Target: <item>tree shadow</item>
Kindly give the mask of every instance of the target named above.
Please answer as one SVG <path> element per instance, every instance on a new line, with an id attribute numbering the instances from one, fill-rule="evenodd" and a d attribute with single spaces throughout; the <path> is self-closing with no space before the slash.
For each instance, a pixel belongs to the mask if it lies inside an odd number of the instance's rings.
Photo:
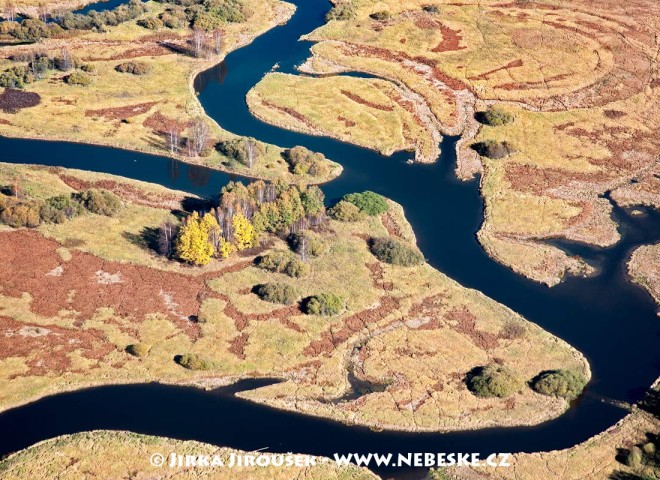
<path id="1" fill-rule="evenodd" d="M 137 234 L 130 232 L 123 232 L 121 235 L 131 243 L 141 248 L 153 251 L 158 253 L 158 237 L 160 229 L 157 227 L 143 227 L 139 234 Z"/>

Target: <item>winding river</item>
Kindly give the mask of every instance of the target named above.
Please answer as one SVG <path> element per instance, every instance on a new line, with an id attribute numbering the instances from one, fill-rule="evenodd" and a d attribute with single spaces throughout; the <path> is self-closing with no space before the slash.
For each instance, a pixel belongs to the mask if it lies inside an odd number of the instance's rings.
<path id="1" fill-rule="evenodd" d="M 660 372 L 660 325 L 654 302 L 644 290 L 628 281 L 625 270 L 626 258 L 636 246 L 660 240 L 660 213 L 644 208 L 643 215 L 633 216 L 626 210 L 614 206 L 614 215 L 623 238 L 616 246 L 604 249 L 567 242 L 555 243 L 571 253 L 583 256 L 600 269 L 594 278 L 570 278 L 550 289 L 525 279 L 490 259 L 476 241 L 475 233 L 483 220 L 483 204 L 476 181 L 460 182 L 454 176 L 456 138 L 444 138 L 441 159 L 433 165 L 406 164 L 411 155 L 401 152 L 390 157 L 324 137 L 309 136 L 272 127 L 252 117 L 245 103 L 245 93 L 278 62 L 281 71 L 292 73 L 308 56 L 310 44 L 297 39 L 321 25 L 330 6 L 327 0 L 293 0 L 299 10 L 287 24 L 271 30 L 247 46 L 230 54 L 223 63 L 199 75 L 194 83 L 206 112 L 227 130 L 285 147 L 303 145 L 343 164 L 342 176 L 322 187 L 330 201 L 352 191 L 374 190 L 402 204 L 416 233 L 420 247 L 431 265 L 468 287 L 478 289 L 565 340 L 584 353 L 592 366 L 593 378 L 584 395 L 562 417 L 534 427 L 493 429 L 448 434 L 381 432 L 268 408 L 238 399 L 233 393 L 266 384 L 270 380 L 248 380 L 210 392 L 192 388 L 153 384 L 101 387 L 52 396 L 0 414 L 0 455 L 26 447 L 38 441 L 58 435 L 95 429 L 121 429 L 182 439 L 191 439 L 248 450 L 267 447 L 272 451 L 331 455 L 335 452 L 528 452 L 570 447 L 611 426 L 627 413 L 604 399 L 637 402 Z M 205 196 L 216 195 L 232 175 L 162 157 L 90 145 L 0 138 L 1 160 L 19 163 L 54 165 L 115 174 Z M 378 473 L 398 478 L 420 478 L 424 471 L 379 469 Z"/>

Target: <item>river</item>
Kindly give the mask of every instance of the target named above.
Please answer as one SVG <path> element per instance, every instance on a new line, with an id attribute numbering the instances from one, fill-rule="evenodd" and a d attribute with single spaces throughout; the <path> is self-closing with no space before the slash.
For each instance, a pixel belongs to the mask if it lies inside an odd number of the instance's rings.
<path id="1" fill-rule="evenodd" d="M 483 204 L 476 181 L 460 182 L 454 176 L 456 138 L 444 138 L 441 158 L 433 165 L 407 164 L 411 154 L 400 152 L 390 157 L 331 139 L 286 131 L 263 123 L 251 116 L 245 103 L 245 93 L 277 63 L 281 71 L 291 72 L 308 57 L 311 44 L 297 39 L 321 25 L 329 5 L 326 0 L 295 0 L 298 10 L 288 23 L 269 31 L 249 45 L 228 55 L 223 63 L 199 75 L 194 83 L 205 111 L 225 129 L 284 147 L 303 145 L 343 164 L 342 176 L 322 187 L 330 202 L 351 191 L 374 190 L 402 204 L 418 238 L 419 246 L 430 264 L 467 287 L 477 289 L 573 345 L 587 357 L 594 375 L 583 396 L 560 418 L 529 428 L 504 428 L 445 434 L 419 434 L 379 432 L 272 409 L 234 398 L 233 392 L 260 384 L 258 379 L 208 393 L 192 388 L 157 385 L 109 386 L 53 396 L 0 414 L 0 431 L 13 433 L 0 436 L 0 454 L 21 449 L 37 441 L 57 435 L 100 428 L 120 429 L 184 439 L 193 439 L 247 450 L 268 447 L 273 451 L 330 455 L 334 452 L 472 451 L 485 453 L 549 450 L 570 447 L 611 426 L 627 413 L 601 399 L 637 402 L 660 373 L 660 323 L 653 300 L 644 290 L 628 281 L 624 262 L 634 247 L 660 240 L 660 213 L 646 208 L 641 216 L 632 216 L 628 210 L 614 207 L 613 217 L 620 225 L 622 240 L 609 249 L 558 241 L 557 245 L 596 264 L 600 274 L 591 278 L 568 278 L 553 289 L 529 281 L 488 258 L 474 236 L 483 220 Z M 166 158 L 98 146 L 58 142 L 0 138 L 1 160 L 19 163 L 53 165 L 115 174 L 205 196 L 216 195 L 227 181 L 238 177 Z M 420 478 L 421 470 L 378 471 L 390 476 Z"/>

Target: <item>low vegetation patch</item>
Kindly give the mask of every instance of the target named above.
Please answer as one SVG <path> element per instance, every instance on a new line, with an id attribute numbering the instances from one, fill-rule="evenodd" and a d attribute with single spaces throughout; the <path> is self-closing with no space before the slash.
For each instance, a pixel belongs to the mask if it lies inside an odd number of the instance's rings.
<path id="1" fill-rule="evenodd" d="M 492 140 L 486 140 L 486 141 L 474 143 L 471 147 L 474 150 L 480 155 L 488 158 L 495 159 L 503 158 L 511 154 L 515 151 L 513 147 L 509 142 L 505 141 L 500 142 Z"/>
<path id="2" fill-rule="evenodd" d="M 556 370 L 542 373 L 532 381 L 532 388 L 537 392 L 546 395 L 565 398 L 570 401 L 578 397 L 582 392 L 586 384 L 585 378 L 580 374 L 576 372 L 568 370 Z"/>
<path id="3" fill-rule="evenodd" d="M 107 216 L 111 217 L 117 214 L 122 207 L 122 203 L 118 196 L 108 190 L 98 189 L 88 189 L 76 195 L 76 199 L 90 212 L 95 214 Z M 64 205 L 68 208 L 71 205 Z"/>
<path id="4" fill-rule="evenodd" d="M 326 22 L 334 20 L 343 21 L 354 19 L 356 16 L 356 11 L 355 6 L 352 0 L 341 0 L 336 2 L 331 10 L 327 13 L 325 18 Z"/>
<path id="5" fill-rule="evenodd" d="M 485 125 L 496 127 L 505 125 L 514 122 L 514 116 L 508 113 L 498 109 L 494 108 L 489 108 L 488 110 L 481 112 L 475 112 L 475 119 L 479 122 Z"/>
<path id="6" fill-rule="evenodd" d="M 191 353 L 185 353 L 187 354 L 180 355 L 175 358 L 176 363 L 187 369 L 192 370 L 196 370 L 203 371 L 210 370 L 214 368 L 213 362 L 197 354 Z"/>
<path id="7" fill-rule="evenodd" d="M 292 234 L 288 237 L 288 242 L 291 249 L 300 255 L 303 259 L 309 256 L 316 257 L 320 256 L 328 252 L 328 245 L 317 235 L 310 232 L 300 232 Z"/>
<path id="8" fill-rule="evenodd" d="M 388 237 L 372 238 L 369 245 L 372 253 L 377 259 L 385 263 L 394 265 L 408 267 L 418 265 L 424 262 L 424 257 L 416 248 L 412 247 L 405 243 Z"/>
<path id="9" fill-rule="evenodd" d="M 329 168 L 325 156 L 320 153 L 313 152 L 302 146 L 297 146 L 285 151 L 284 156 L 291 168 L 292 173 L 299 175 L 326 176 L 329 174 Z"/>
<path id="10" fill-rule="evenodd" d="M 137 343 L 135 344 L 131 344 L 126 347 L 126 352 L 136 357 L 141 358 L 145 357 L 150 352 L 151 346 L 147 344 L 143 343 Z"/>
<path id="11" fill-rule="evenodd" d="M 287 284 L 279 283 L 266 283 L 255 287 L 255 292 L 262 300 L 273 303 L 288 305 L 294 304 L 299 297 L 297 290 L 293 287 Z"/>
<path id="12" fill-rule="evenodd" d="M 345 299 L 338 295 L 330 293 L 322 293 L 307 298 L 304 302 L 304 310 L 306 314 L 324 316 L 333 316 L 337 315 L 343 311 L 345 307 Z"/>
<path id="13" fill-rule="evenodd" d="M 491 365 L 483 367 L 479 367 L 468 374 L 466 381 L 469 390 L 477 396 L 486 398 L 490 397 L 505 398 L 510 396 L 522 388 L 523 383 L 517 375 L 511 370 L 505 367 L 496 365 Z"/>
<path id="14" fill-rule="evenodd" d="M 370 216 L 379 215 L 388 211 L 388 204 L 382 196 L 376 193 L 370 191 L 366 191 L 361 193 L 353 193 L 345 195 L 342 200 L 346 201 L 353 204 L 358 207 L 360 211 L 365 213 Z"/>
<path id="15" fill-rule="evenodd" d="M 266 255 L 256 258 L 256 265 L 260 268 L 276 273 L 283 273 L 291 277 L 298 278 L 307 275 L 309 272 L 309 266 L 301 260 L 288 252 L 282 251 L 275 251 Z"/>
<path id="16" fill-rule="evenodd" d="M 0 223 L 16 228 L 25 227 L 34 228 L 43 223 L 49 223 L 60 224 L 79 215 L 85 211 L 96 214 L 108 216 L 113 216 L 118 213 L 122 206 L 121 200 L 111 192 L 103 190 L 90 189 L 83 192 L 69 195 L 60 195 L 49 198 L 44 201 L 25 197 L 18 195 L 11 189 L 7 189 L 9 195 L 0 192 Z"/>
<path id="17" fill-rule="evenodd" d="M 135 75 L 145 75 L 151 72 L 151 67 L 148 63 L 139 61 L 130 61 L 117 65 L 115 68 L 116 71 L 122 73 L 127 73 Z"/>
<path id="18" fill-rule="evenodd" d="M 356 222 L 366 219 L 367 215 L 364 213 L 356 206 L 354 204 L 344 200 L 341 200 L 334 206 L 327 211 L 330 217 L 336 220 L 344 222 Z"/>
<path id="19" fill-rule="evenodd" d="M 74 72 L 66 77 L 65 82 L 70 85 L 79 86 L 88 86 L 92 84 L 92 80 L 90 76 L 83 72 Z"/>
<path id="20" fill-rule="evenodd" d="M 216 145 L 216 149 L 222 154 L 250 168 L 256 164 L 260 158 L 264 156 L 266 153 L 267 146 L 264 144 L 251 137 L 242 138 L 220 142 Z"/>

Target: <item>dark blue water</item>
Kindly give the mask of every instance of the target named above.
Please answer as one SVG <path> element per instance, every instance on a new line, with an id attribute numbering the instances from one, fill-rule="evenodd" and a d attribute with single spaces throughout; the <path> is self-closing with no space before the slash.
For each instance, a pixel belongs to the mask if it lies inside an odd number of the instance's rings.
<path id="1" fill-rule="evenodd" d="M 605 429 L 627 413 L 600 400 L 607 398 L 635 403 L 660 373 L 660 326 L 653 301 L 645 291 L 627 281 L 624 262 L 635 246 L 660 240 L 660 214 L 647 208 L 639 218 L 618 207 L 613 216 L 621 225 L 622 241 L 607 250 L 560 241 L 558 245 L 595 263 L 601 273 L 592 279 L 570 278 L 551 290 L 520 277 L 487 257 L 474 236 L 484 217 L 477 181 L 458 182 L 453 175 L 455 138 L 444 138 L 442 158 L 434 165 L 406 165 L 411 155 L 402 152 L 386 159 L 374 152 L 330 139 L 289 132 L 264 124 L 250 115 L 244 102 L 245 94 L 277 62 L 281 71 L 290 72 L 308 56 L 310 44 L 296 39 L 320 25 L 329 6 L 325 0 L 295 0 L 299 10 L 290 22 L 265 34 L 250 45 L 229 55 L 224 63 L 200 75 L 195 84 L 206 112 L 229 131 L 285 147 L 303 145 L 343 164 L 344 173 L 322 188 L 331 201 L 349 192 L 371 189 L 402 203 L 418 237 L 419 245 L 431 265 L 468 287 L 478 289 L 565 340 L 585 354 L 594 374 L 584 396 L 564 416 L 536 427 L 496 429 L 439 435 L 376 432 L 258 406 L 232 398 L 234 389 L 253 387 L 251 382 L 212 393 L 192 389 L 151 385 L 99 388 L 50 397 L 0 415 L 0 431 L 13 434 L 0 436 L 0 453 L 6 453 L 56 435 L 99 428 L 123 429 L 248 449 L 270 446 L 274 450 L 328 455 L 334 452 L 465 451 L 536 451 L 569 447 Z M 0 138 L 0 161 L 53 165 L 110 173 L 151 182 L 205 196 L 216 195 L 231 175 L 165 158 L 102 147 L 64 143 Z"/>

